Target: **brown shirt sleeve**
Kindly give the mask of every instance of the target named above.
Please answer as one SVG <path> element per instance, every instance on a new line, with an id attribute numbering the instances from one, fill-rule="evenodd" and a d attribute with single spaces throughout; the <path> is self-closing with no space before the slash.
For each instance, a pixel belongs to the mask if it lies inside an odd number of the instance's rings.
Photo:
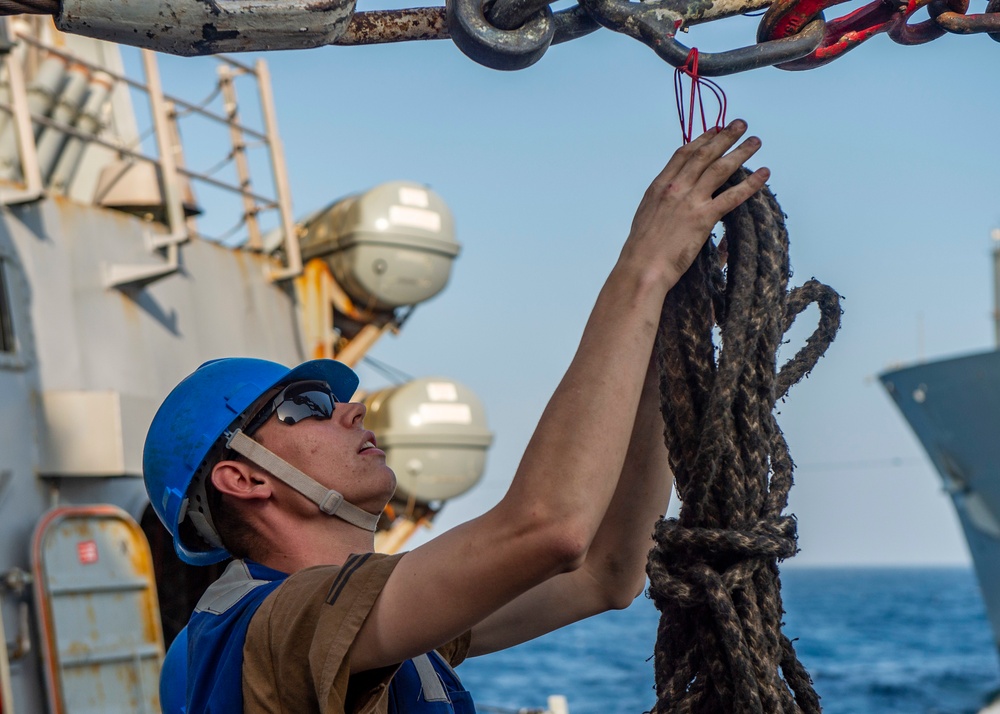
<path id="1" fill-rule="evenodd" d="M 436 650 L 452 667 L 456 667 L 466 659 L 471 643 L 471 630 Z"/>
<path id="2" fill-rule="evenodd" d="M 388 556 L 369 553 L 351 556 L 342 567 L 328 566 L 307 569 L 291 576 L 264 601 L 251 621 L 244 646 L 243 682 L 244 710 L 247 714 L 315 712 L 325 714 L 367 713 L 385 710 L 385 692 L 396 667 L 385 668 L 350 677 L 350 648 L 359 630 L 401 555 Z M 463 659 L 467 645 L 455 654 Z"/>

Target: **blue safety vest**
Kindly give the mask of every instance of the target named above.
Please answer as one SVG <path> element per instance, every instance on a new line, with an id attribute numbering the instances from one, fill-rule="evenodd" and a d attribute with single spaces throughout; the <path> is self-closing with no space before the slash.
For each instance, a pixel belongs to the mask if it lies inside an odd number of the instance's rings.
<path id="1" fill-rule="evenodd" d="M 242 651 L 250 621 L 261 603 L 286 578 L 286 574 L 249 561 L 234 561 L 203 598 L 188 624 L 172 645 L 163 665 L 160 686 L 163 714 L 242 714 Z M 475 714 L 475 707 L 470 693 L 465 690 L 453 669 L 436 651 L 404 662 L 391 681 L 388 694 L 390 714 Z M 187 657 L 179 656 L 180 647 L 189 642 Z M 188 706 L 180 705 L 185 698 Z M 176 696 L 185 691 L 186 697 Z"/>
<path id="2" fill-rule="evenodd" d="M 435 651 L 403 663 L 392 679 L 389 689 L 389 714 L 475 714 L 476 710 L 471 694 L 466 690 L 452 667 Z"/>

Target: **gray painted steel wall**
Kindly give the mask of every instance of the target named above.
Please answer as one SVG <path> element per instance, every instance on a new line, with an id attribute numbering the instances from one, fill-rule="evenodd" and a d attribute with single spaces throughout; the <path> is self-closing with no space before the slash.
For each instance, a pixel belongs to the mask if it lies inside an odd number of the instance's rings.
<path id="1" fill-rule="evenodd" d="M 1000 351 L 984 353 L 923 364 L 883 374 L 880 378 L 920 441 L 943 480 L 946 491 L 951 495 L 969 546 L 996 642 L 1000 648 L 1000 479 L 997 474 L 1000 467 Z"/>
<path id="2" fill-rule="evenodd" d="M 182 271 L 144 288 L 126 293 L 102 286 L 102 269 L 110 262 L 147 263 L 159 260 L 143 246 L 151 225 L 131 216 L 61 200 L 47 199 L 0 213 L 0 253 L 6 262 L 20 353 L 0 363 L 0 471 L 12 474 L 0 494 L 0 573 L 16 567 L 29 572 L 29 544 L 35 524 L 50 504 L 113 503 L 139 518 L 146 502 L 139 470 L 142 440 L 154 410 L 170 388 L 205 360 L 226 355 L 248 355 L 292 363 L 302 359 L 291 296 L 263 276 L 270 262 L 262 257 L 196 240 L 181 248 Z M 47 440 L 48 454 L 39 449 L 47 424 L 59 415 L 47 415 L 42 405 L 57 403 L 56 394 L 86 406 L 106 402 L 109 394 L 118 396 L 123 404 L 121 421 L 96 418 L 81 422 L 77 438 Z M 11 663 L 17 712 L 43 712 L 37 667 L 34 656 Z M 94 439 L 118 440 L 124 445 L 124 467 L 116 471 L 109 456 L 107 474 L 84 476 L 72 466 L 83 458 L 81 451 Z M 7 595 L 2 609 L 8 639 L 18 631 L 17 604 Z M 39 473 L 43 464 L 60 464 L 59 475 Z"/>

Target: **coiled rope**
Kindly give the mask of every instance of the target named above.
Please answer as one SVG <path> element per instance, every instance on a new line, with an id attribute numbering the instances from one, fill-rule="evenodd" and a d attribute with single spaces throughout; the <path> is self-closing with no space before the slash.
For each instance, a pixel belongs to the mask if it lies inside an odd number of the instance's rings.
<path id="1" fill-rule="evenodd" d="M 665 301 L 656 344 L 666 441 L 681 507 L 679 518 L 659 521 L 647 569 L 651 582 L 649 593 L 661 613 L 654 658 L 657 696 L 655 714 L 780 714 L 821 712 L 819 699 L 789 640 L 781 631 L 783 611 L 777 562 L 798 552 L 795 516 L 783 515 L 792 481 L 793 462 L 773 412 L 775 403 L 812 369 L 834 338 L 840 324 L 839 294 L 813 279 L 787 293 L 790 272 L 784 214 L 767 187 L 723 219 L 728 255 L 726 271 L 721 269 L 719 252 L 710 241 Z M 819 326 L 796 355 L 777 372 L 777 350 L 794 318 L 815 301 L 821 314 Z M 722 337 L 717 357 L 712 333 L 717 327 Z M 727 185 L 748 175 L 742 168 Z"/>

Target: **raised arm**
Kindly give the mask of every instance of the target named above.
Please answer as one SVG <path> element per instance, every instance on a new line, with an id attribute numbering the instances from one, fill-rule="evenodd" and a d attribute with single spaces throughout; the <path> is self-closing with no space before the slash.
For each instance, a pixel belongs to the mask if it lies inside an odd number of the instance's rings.
<path id="1" fill-rule="evenodd" d="M 717 220 L 761 187 L 769 174 L 764 168 L 717 196 L 712 195 L 760 146 L 751 138 L 726 155 L 747 128 L 742 122 L 735 122 L 719 134 L 709 133 L 677 151 L 644 195 L 619 258 L 598 297 L 573 360 L 545 410 L 505 497 L 489 512 L 438 537 L 404 556 L 387 582 L 351 653 L 354 672 L 391 664 L 435 648 L 466 631 L 519 596 L 555 576 L 582 566 L 614 498 L 633 430 L 663 299 L 694 259 Z"/>
<path id="2" fill-rule="evenodd" d="M 644 588 L 646 579 L 645 567 L 655 521 L 665 513 L 669 500 L 673 477 L 669 467 L 663 434 L 663 422 L 659 409 L 658 368 L 651 361 L 637 412 L 623 469 L 613 498 L 580 568 L 551 578 L 520 596 L 473 627 L 470 655 L 475 656 L 511 647 L 571 623 L 608 610 L 626 608 Z"/>

